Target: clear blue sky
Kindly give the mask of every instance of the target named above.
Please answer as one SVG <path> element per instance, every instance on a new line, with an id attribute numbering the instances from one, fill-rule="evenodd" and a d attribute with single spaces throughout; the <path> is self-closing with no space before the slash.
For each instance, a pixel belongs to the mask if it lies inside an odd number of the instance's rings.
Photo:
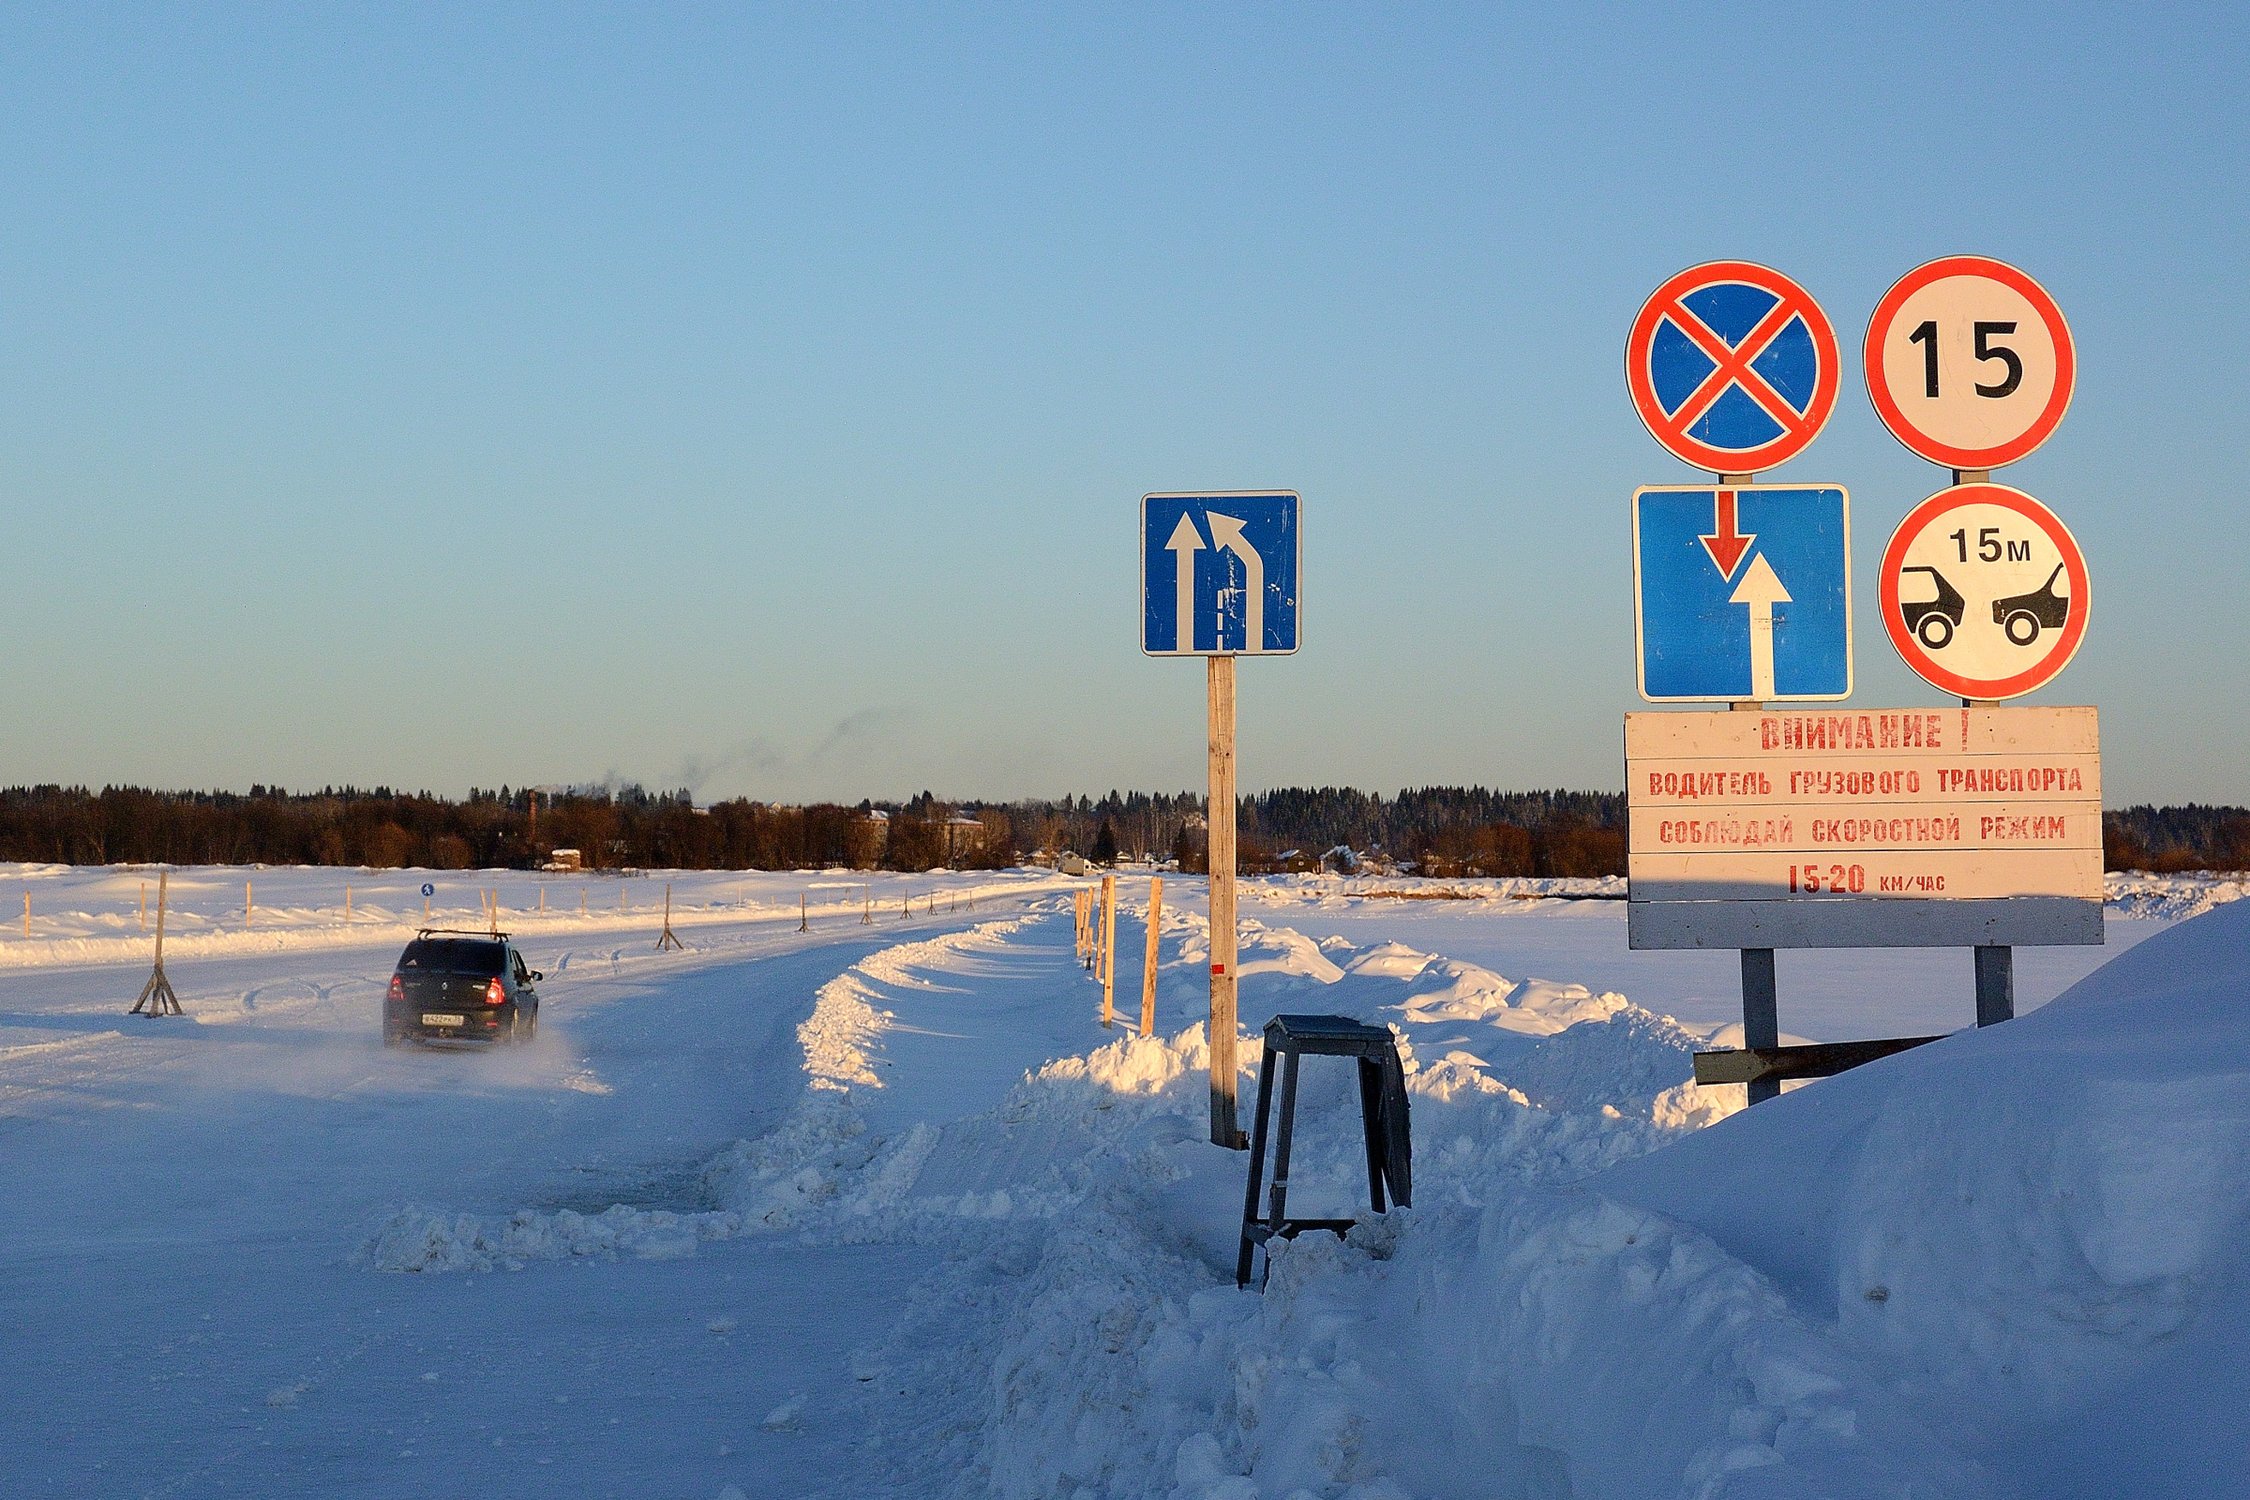
<path id="1" fill-rule="evenodd" d="M 2097 605 L 2086 648 L 2044 700 L 2103 707 L 2109 800 L 2250 800 L 2250 547 L 2242 514 L 2250 374 L 2250 47 L 2240 6 L 1450 7 L 35 6 L 0 11 L 0 499 L 6 507 L 0 782 L 543 784 L 621 775 L 719 797 L 1000 796 L 1201 784 L 1201 668 L 1138 654 L 1137 498 L 1150 489 L 1295 487 L 1307 511 L 1304 652 L 1242 665 L 1243 783 L 1620 785 L 1619 716 L 1634 698 L 1627 500 L 1635 485 L 1693 480 L 1635 422 L 1619 371 L 1630 316 L 1671 271 L 1721 255 L 1778 265 L 1824 301 L 1854 368 L 1865 317 L 1892 279 L 1940 253 L 1995 254 L 2040 276 L 2072 319 L 2083 369 L 2072 414 L 2044 450 L 2000 475 L 2056 507 L 2091 553 Z M 1825 436 L 1776 475 L 1851 486 L 1857 543 L 1859 704 L 1937 702 L 1883 642 L 1870 602 L 1881 539 L 1944 476 L 1887 436 L 1851 374 Z"/>

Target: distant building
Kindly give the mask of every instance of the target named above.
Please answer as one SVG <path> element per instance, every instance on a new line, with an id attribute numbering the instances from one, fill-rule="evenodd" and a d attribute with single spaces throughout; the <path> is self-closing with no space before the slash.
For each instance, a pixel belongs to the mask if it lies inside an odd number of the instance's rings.
<path id="1" fill-rule="evenodd" d="M 582 851 L 575 848 L 558 848 L 551 851 L 547 860 L 542 864 L 541 869 L 548 872 L 580 872 L 584 866 Z"/>
<path id="2" fill-rule="evenodd" d="M 972 816 L 957 814 L 946 819 L 943 825 L 947 863 L 952 864 L 964 857 L 980 852 L 983 847 L 987 830 L 982 821 Z"/>

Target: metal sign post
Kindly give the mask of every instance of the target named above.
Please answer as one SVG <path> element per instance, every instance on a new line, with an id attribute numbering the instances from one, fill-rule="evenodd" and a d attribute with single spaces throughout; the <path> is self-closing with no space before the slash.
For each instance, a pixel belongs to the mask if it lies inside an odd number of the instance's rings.
<path id="1" fill-rule="evenodd" d="M 1209 1026 L 1211 1140 L 1232 1149 L 1246 1149 L 1249 1141 L 1237 1125 L 1237 1001 L 1235 656 L 1294 654 L 1299 644 L 1301 553 L 1298 494 L 1285 491 L 1149 494 L 1142 500 L 1143 652 L 1151 656 L 1206 656 L 1211 996 Z"/>

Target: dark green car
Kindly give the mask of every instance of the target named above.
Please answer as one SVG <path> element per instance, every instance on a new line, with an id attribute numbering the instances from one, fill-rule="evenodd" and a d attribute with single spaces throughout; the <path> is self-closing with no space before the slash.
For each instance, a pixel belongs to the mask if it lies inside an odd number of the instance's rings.
<path id="1" fill-rule="evenodd" d="M 529 968 L 508 935 L 424 929 L 407 945 L 390 980 L 384 1004 L 383 1037 L 386 1045 L 399 1045 L 409 1040 L 528 1041 L 536 1034 L 539 1000 L 534 985 L 545 976 Z"/>

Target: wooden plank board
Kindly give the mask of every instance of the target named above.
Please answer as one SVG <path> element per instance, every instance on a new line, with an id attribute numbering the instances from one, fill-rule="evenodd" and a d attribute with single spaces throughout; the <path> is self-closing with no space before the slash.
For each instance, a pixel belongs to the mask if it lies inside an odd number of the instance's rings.
<path id="1" fill-rule="evenodd" d="M 2026 896 L 2062 896 L 2099 902 L 2102 894 L 2102 852 L 2097 847 L 2070 849 L 1873 850 L 1807 855 L 1788 852 L 1664 853 L 1634 855 L 1628 860 L 1630 901 L 1806 901 L 1854 897 L 1895 904 L 1921 899 L 1975 899 Z"/>
<path id="2" fill-rule="evenodd" d="M 2073 897 L 2035 897 L 1897 901 L 1846 897 L 1813 901 L 1633 901 L 1628 904 L 1628 945 L 1635 949 L 1690 949 L 2099 945 L 2105 942 L 2101 903 Z"/>
<path id="3" fill-rule="evenodd" d="M 1875 806 L 1928 801 L 2099 802 L 2102 795 L 2098 754 L 1975 756 L 1952 753 L 1929 754 L 1895 753 L 1792 757 L 1777 765 L 1775 757 L 1646 757 L 1629 762 L 1631 806 L 1694 808 L 1708 804 L 1747 807 L 1821 802 L 1836 807 Z"/>
<path id="4" fill-rule="evenodd" d="M 1798 759 L 1874 753 L 1992 756 L 2020 755 L 2027 751 L 2045 754 L 2098 754 L 2098 713 L 2093 707 L 1976 707 L 1949 708 L 1735 712 L 1630 712 L 1624 717 L 1627 762 L 1651 758 L 1757 757 Z"/>
<path id="5" fill-rule="evenodd" d="M 1826 1077 L 1942 1039 L 1942 1034 L 1850 1042 L 1699 1052 L 1693 1054 L 1694 1080 L 1700 1085 L 1752 1082 L 1764 1078 L 1788 1079 Z"/>
<path id="6" fill-rule="evenodd" d="M 1923 802 L 1840 808 L 1830 804 L 1632 808 L 1629 813 L 1628 854 L 1788 852 L 1854 858 L 1862 851 L 1990 849 L 2101 849 L 2102 817 L 2099 802 L 2048 803 Z"/>

